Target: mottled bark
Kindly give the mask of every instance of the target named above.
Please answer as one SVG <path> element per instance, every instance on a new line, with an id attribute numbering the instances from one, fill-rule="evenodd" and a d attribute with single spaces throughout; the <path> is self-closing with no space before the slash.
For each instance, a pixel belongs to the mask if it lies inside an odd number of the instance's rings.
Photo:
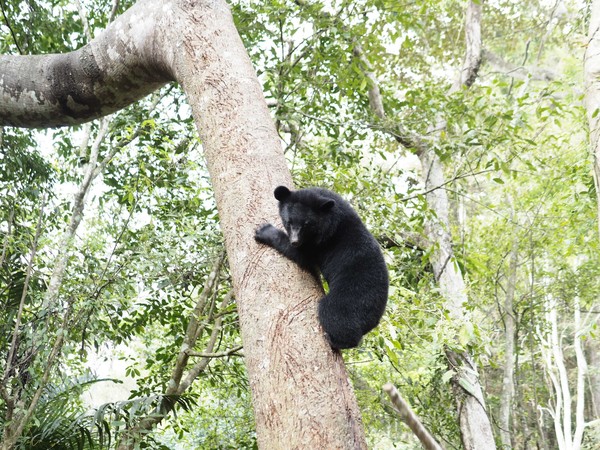
<path id="1" fill-rule="evenodd" d="M 340 355 L 331 351 L 317 322 L 316 303 L 322 293 L 315 279 L 268 248 L 256 244 L 253 238 L 255 227 L 264 222 L 278 222 L 277 206 L 271 192 L 279 184 L 292 185 L 279 139 L 263 97 L 261 87 L 224 1 L 159 0 L 141 0 L 87 46 L 71 54 L 30 57 L 0 57 L 0 124 L 35 127 L 80 123 L 116 110 L 174 79 L 181 84 L 189 100 L 203 145 L 215 193 L 232 275 L 255 414 L 258 441 L 261 448 L 312 448 L 343 449 L 366 448 L 360 413 Z"/>
<path id="2" fill-rule="evenodd" d="M 169 5 L 165 3 L 163 11 L 155 6 L 145 11 L 140 6 L 131 8 L 94 40 L 78 50 L 64 54 L 16 56 L 8 55 L 0 56 L 0 124 L 24 127 L 50 127 L 79 124 L 114 112 L 149 94 L 172 79 L 160 50 L 164 45 L 156 28 L 162 14 L 169 15 Z"/>

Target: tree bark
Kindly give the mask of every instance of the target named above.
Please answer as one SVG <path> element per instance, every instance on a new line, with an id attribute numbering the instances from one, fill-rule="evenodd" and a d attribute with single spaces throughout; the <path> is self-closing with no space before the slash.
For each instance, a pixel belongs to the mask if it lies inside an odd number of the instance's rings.
<path id="1" fill-rule="evenodd" d="M 588 376 L 589 380 L 590 402 L 590 416 L 595 419 L 600 419 L 600 343 L 598 339 L 588 339 L 586 342 L 587 358 L 589 367 Z"/>
<path id="2" fill-rule="evenodd" d="M 255 229 L 261 222 L 278 222 L 277 206 L 272 194 L 274 187 L 280 184 L 292 186 L 281 145 L 265 102 L 259 82 L 235 27 L 229 9 L 224 1 L 159 0 L 141 0 L 112 24 L 90 44 L 73 53 L 32 57 L 0 56 L 0 124 L 34 127 L 80 123 L 116 110 L 172 80 L 178 81 L 186 92 L 203 145 L 215 193 L 231 269 L 255 414 L 258 443 L 261 448 L 314 448 L 343 449 L 366 448 L 360 413 L 340 354 L 331 351 L 317 322 L 316 303 L 322 293 L 315 279 L 268 248 L 257 245 L 253 238 Z"/>

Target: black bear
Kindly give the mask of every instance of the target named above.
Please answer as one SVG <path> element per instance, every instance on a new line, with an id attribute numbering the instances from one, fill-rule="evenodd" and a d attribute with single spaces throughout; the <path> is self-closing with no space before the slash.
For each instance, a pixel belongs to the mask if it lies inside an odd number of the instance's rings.
<path id="1" fill-rule="evenodd" d="M 310 188 L 293 191 L 284 186 L 278 186 L 273 194 L 279 202 L 279 212 L 287 234 L 270 224 L 265 224 L 258 228 L 255 235 L 256 241 L 270 246 L 300 266 L 316 275 L 321 272 L 329 287 L 329 293 L 320 300 L 318 307 L 319 320 L 333 349 L 344 349 L 358 346 L 363 335 L 377 326 L 385 310 L 389 284 L 387 268 L 380 247 L 349 203 L 336 193 L 320 188 Z"/>

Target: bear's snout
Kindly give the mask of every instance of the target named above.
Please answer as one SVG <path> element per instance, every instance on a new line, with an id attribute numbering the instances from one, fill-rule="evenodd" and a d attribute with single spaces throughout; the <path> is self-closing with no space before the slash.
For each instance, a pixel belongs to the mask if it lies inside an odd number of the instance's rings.
<path id="1" fill-rule="evenodd" d="M 293 247 L 298 247 L 300 244 L 300 231 L 301 230 L 292 228 L 290 231 L 289 235 L 289 239 L 290 243 Z"/>

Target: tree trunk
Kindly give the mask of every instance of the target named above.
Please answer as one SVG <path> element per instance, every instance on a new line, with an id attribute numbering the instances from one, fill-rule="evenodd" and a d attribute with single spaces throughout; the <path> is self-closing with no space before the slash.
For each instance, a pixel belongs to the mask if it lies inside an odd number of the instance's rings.
<path id="1" fill-rule="evenodd" d="M 600 419 L 600 343 L 598 339 L 588 339 L 586 342 L 587 357 L 589 366 L 588 378 L 589 376 L 590 404 L 589 410 L 591 418 L 596 419 Z"/>
<path id="2" fill-rule="evenodd" d="M 593 0 L 591 3 L 589 28 L 587 45 L 584 57 L 585 101 L 586 110 L 588 119 L 590 144 L 593 158 L 593 171 L 597 197 L 598 217 L 600 218 L 600 0 Z M 598 224 L 600 234 L 600 219 Z"/>
<path id="3" fill-rule="evenodd" d="M 0 57 L 0 124 L 37 127 L 79 123 L 118 109 L 174 79 L 183 86 L 191 106 L 203 144 L 216 197 L 237 300 L 245 357 L 254 404 L 258 442 L 261 448 L 312 448 L 343 449 L 366 448 L 360 413 L 340 355 L 331 351 L 317 322 L 316 303 L 322 293 L 315 279 L 268 248 L 255 244 L 254 229 L 262 222 L 278 222 L 277 206 L 272 194 L 274 187 L 280 184 L 292 186 L 280 142 L 265 102 L 259 82 L 235 27 L 228 7 L 224 1 L 159 0 L 141 0 L 87 46 L 73 53 L 33 57 Z"/>
<path id="4" fill-rule="evenodd" d="M 436 213 L 436 219 L 426 222 L 426 235 L 434 244 L 434 249 L 430 258 L 434 275 L 439 284 L 440 291 L 446 300 L 445 304 L 453 320 L 459 323 L 465 321 L 463 305 L 468 301 L 464 281 L 454 260 L 451 236 L 449 230 L 450 225 L 447 193 L 443 188 L 432 189 L 446 184 L 441 163 L 433 148 L 427 148 L 418 154 L 423 168 L 422 176 L 426 191 L 430 191 L 427 195 L 428 206 Z M 495 449 L 495 444 L 491 424 L 485 406 L 485 402 L 476 365 L 470 355 L 447 350 L 446 355 L 456 374 L 452 380 L 463 445 L 466 450 Z"/>
<path id="5" fill-rule="evenodd" d="M 582 444 L 584 431 L 586 426 L 584 415 L 585 395 L 585 378 L 587 370 L 587 364 L 583 352 L 583 336 L 586 329 L 587 320 L 581 318 L 579 299 L 575 296 L 573 307 L 573 346 L 576 364 L 574 377 L 568 370 L 563 349 L 566 340 L 559 330 L 558 315 L 558 301 L 548 293 L 546 301 L 546 320 L 552 329 L 546 335 L 540 334 L 539 338 L 542 343 L 542 354 L 546 372 L 551 381 L 554 392 L 554 408 L 552 416 L 558 446 L 559 450 L 579 450 Z"/>
<path id="6" fill-rule="evenodd" d="M 500 429 L 500 434 L 503 450 L 512 449 L 511 432 L 511 426 L 512 408 L 514 393 L 515 346 L 515 334 L 516 324 L 513 305 L 516 283 L 518 256 L 518 240 L 516 235 L 511 247 L 507 284 L 504 305 L 505 351 L 502 389 L 500 399 L 500 415 L 498 425 Z"/>
<path id="7" fill-rule="evenodd" d="M 590 149 L 592 154 L 593 171 L 597 200 L 597 222 L 600 235 L 600 0 L 593 0 L 591 4 L 587 46 L 584 56 L 585 102 L 589 128 Z M 590 339 L 587 344 L 589 352 L 589 381 L 591 388 L 591 410 L 595 418 L 600 418 L 600 358 L 598 354 L 600 347 L 597 339 Z"/>

